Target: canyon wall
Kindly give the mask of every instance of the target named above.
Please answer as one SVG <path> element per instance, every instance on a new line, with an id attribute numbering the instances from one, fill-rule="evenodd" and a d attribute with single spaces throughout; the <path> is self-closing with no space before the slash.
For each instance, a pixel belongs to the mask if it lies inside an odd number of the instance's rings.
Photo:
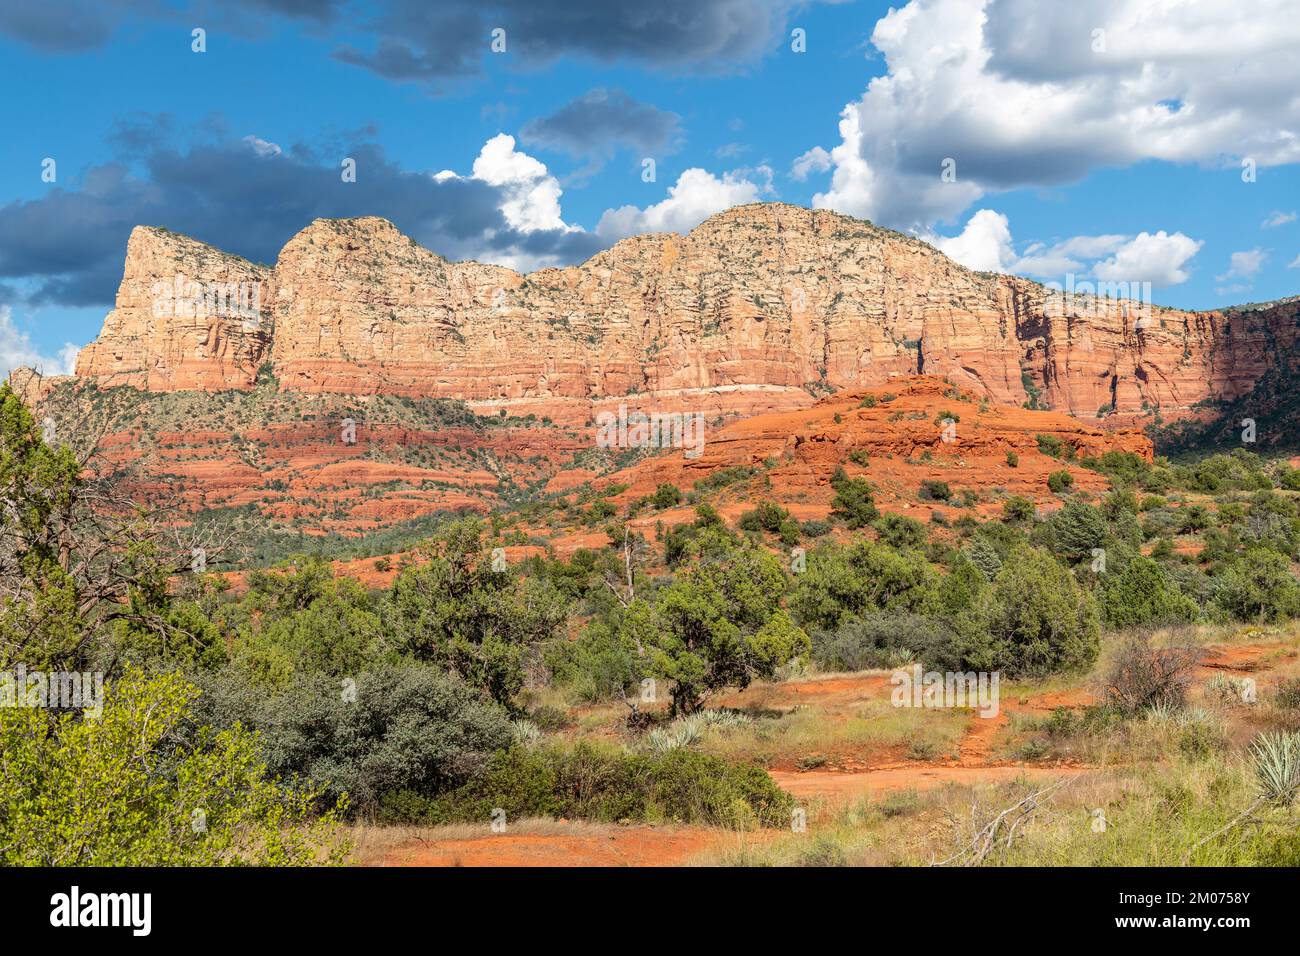
<path id="1" fill-rule="evenodd" d="M 1198 313 L 1086 298 L 1064 301 L 1027 279 L 968 271 L 917 239 L 834 213 L 779 204 L 755 204 L 716 214 L 686 235 L 660 234 L 628 238 L 578 266 L 520 274 L 501 267 L 448 261 L 421 247 L 383 219 L 317 220 L 287 242 L 274 267 L 259 266 L 164 230 L 139 226 L 130 239 L 121 289 L 100 335 L 78 358 L 77 375 L 103 385 L 126 384 L 153 391 L 247 389 L 267 366 L 286 391 L 460 398 L 480 411 L 532 412 L 575 424 L 610 406 L 749 413 L 806 407 L 831 390 L 881 384 L 901 375 L 933 373 L 1002 404 L 1036 403 L 1087 418 L 1113 414 L 1115 422 L 1130 423 L 1158 408 L 1167 421 L 1193 413 L 1198 402 L 1244 394 L 1269 365 L 1271 353 L 1295 341 L 1300 299 L 1262 309 Z M 255 312 L 222 307 L 221 289 L 255 290 Z"/>

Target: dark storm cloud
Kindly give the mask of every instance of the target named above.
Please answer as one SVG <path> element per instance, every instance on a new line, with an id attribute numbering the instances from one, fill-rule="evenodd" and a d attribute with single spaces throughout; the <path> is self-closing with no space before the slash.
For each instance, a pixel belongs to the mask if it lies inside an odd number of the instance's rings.
<path id="1" fill-rule="evenodd" d="M 120 28 L 132 20 L 163 20 L 190 24 L 198 18 L 205 24 L 216 22 L 243 34 L 257 33 L 260 28 L 257 19 L 269 13 L 308 23 L 325 24 L 334 21 L 344 4 L 343 0 L 207 0 L 179 8 L 159 0 L 3 0 L 0 4 L 0 34 L 46 52 L 55 53 L 76 53 L 101 48 L 111 41 Z"/>
<path id="2" fill-rule="evenodd" d="M 725 72 L 755 60 L 776 45 L 791 11 L 805 5 L 799 0 L 605 0 L 582 4 L 569 0 L 383 0 L 369 7 L 340 0 L 208 0 L 179 8 L 157 0 L 5 0 L 0 6 L 0 33 L 48 52 L 73 53 L 107 45 L 121 26 L 132 19 L 161 19 L 188 25 L 201 18 L 245 35 L 266 35 L 264 20 L 267 13 L 282 16 L 333 38 L 336 58 L 395 80 L 427 80 L 466 76 L 479 73 L 495 27 L 507 30 L 507 52 L 514 61 L 534 67 L 571 54 L 606 62 L 633 61 L 653 68 L 708 73 Z"/>
<path id="3" fill-rule="evenodd" d="M 446 78 L 477 72 L 488 50 L 493 28 L 505 29 L 508 55 L 528 65 L 541 65 L 570 54 L 603 61 L 632 60 L 652 67 L 715 73 L 755 60 L 774 45 L 790 11 L 800 4 L 787 0 L 656 0 L 604 0 L 584 5 L 567 0 L 444 0 L 438 4 L 415 0 L 390 0 L 372 22 L 361 24 L 363 31 L 376 34 L 372 50 L 365 51 L 350 43 L 339 48 L 335 56 L 392 79 L 409 80 Z"/>
<path id="4" fill-rule="evenodd" d="M 114 2 L 110 0 L 5 0 L 0 5 L 0 34 L 47 52 L 63 53 L 78 52 L 99 48 L 108 42 L 124 20 L 136 12 L 146 16 L 160 15 L 163 11 L 160 4 L 152 2 Z"/>
<path id="5" fill-rule="evenodd" d="M 272 156 L 241 139 L 195 144 L 182 152 L 135 125 L 129 140 L 141 153 L 131 161 L 109 163 L 87 171 L 79 188 L 54 187 L 41 199 L 14 202 L 0 208 L 0 279 L 22 279 L 35 286 L 31 302 L 80 306 L 112 303 L 130 230 L 138 224 L 162 226 L 256 261 L 272 263 L 287 240 L 314 219 L 374 215 L 385 217 L 425 247 L 445 254 L 452 250 L 521 250 L 579 261 L 596 251 L 600 243 L 588 234 L 554 230 L 521 234 L 507 225 L 499 209 L 503 198 L 495 187 L 473 179 L 453 178 L 438 182 L 422 172 L 406 170 L 386 158 L 380 146 L 355 144 L 345 154 L 325 155 L 300 143 Z M 356 160 L 356 182 L 342 182 L 341 165 L 345 155 Z"/>
<path id="6" fill-rule="evenodd" d="M 680 116 L 634 99 L 623 91 L 597 88 L 573 100 L 552 115 L 531 121 L 520 131 L 520 139 L 527 144 L 567 153 L 574 157 L 607 158 L 620 148 L 632 148 L 644 154 L 672 148 L 680 135 Z"/>

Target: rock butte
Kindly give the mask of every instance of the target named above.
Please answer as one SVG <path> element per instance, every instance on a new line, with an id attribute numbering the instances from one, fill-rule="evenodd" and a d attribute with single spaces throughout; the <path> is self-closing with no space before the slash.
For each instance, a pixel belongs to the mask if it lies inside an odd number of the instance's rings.
<path id="1" fill-rule="evenodd" d="M 503 267 L 446 261 L 377 217 L 316 221 L 288 241 L 273 268 L 255 264 L 166 230 L 141 226 L 132 231 L 116 303 L 96 341 L 82 350 L 75 371 L 78 378 L 154 391 L 251 389 L 259 369 L 269 363 L 283 391 L 458 398 L 480 412 L 533 413 L 576 425 L 623 401 L 636 408 L 746 414 L 810 407 L 818 394 L 882 384 L 899 375 L 934 374 L 1003 405 L 1022 405 L 1034 391 L 1051 408 L 1091 420 L 1107 406 L 1106 424 L 1130 424 L 1157 407 L 1166 421 L 1194 414 L 1198 402 L 1240 397 L 1296 337 L 1300 298 L 1251 309 L 1193 312 L 1154 307 L 1140 321 L 1129 301 L 1085 300 L 1057 308 L 1042 285 L 1025 279 L 966 270 L 922 241 L 838 214 L 781 204 L 754 204 L 716 214 L 686 235 L 658 234 L 625 239 L 579 266 L 520 274 Z M 170 285 L 178 273 L 203 283 L 258 283 L 261 317 L 153 315 L 159 282 Z"/>

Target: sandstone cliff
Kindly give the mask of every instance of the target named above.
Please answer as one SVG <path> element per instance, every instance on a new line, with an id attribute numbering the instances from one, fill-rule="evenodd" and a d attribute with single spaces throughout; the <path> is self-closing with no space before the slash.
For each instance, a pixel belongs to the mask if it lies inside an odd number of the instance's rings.
<path id="1" fill-rule="evenodd" d="M 996 402 L 1017 405 L 1030 401 L 1091 419 L 1104 410 L 1125 424 L 1158 409 L 1167 421 L 1188 415 L 1204 400 L 1238 398 L 1267 370 L 1273 350 L 1295 342 L 1300 303 L 1294 300 L 1265 309 L 1194 313 L 1156 307 L 1139 317 L 1128 303 L 1082 299 L 1058 304 L 1037 282 L 967 270 L 919 240 L 835 213 L 760 203 L 719 213 L 686 235 L 664 234 L 628 238 L 579 266 L 521 275 L 505 268 L 449 261 L 419 246 L 383 219 L 318 220 L 288 241 L 273 268 L 256 265 L 163 230 L 140 226 L 130 237 L 122 286 L 100 336 L 78 356 L 77 375 L 104 384 L 128 384 L 153 391 L 248 389 L 267 362 L 285 391 L 460 398 L 480 411 L 533 412 L 576 424 L 621 401 L 639 407 L 746 413 L 808 407 L 822 394 L 918 373 L 941 375 Z M 255 289 L 256 316 L 194 303 L 195 293 L 213 288 Z"/>

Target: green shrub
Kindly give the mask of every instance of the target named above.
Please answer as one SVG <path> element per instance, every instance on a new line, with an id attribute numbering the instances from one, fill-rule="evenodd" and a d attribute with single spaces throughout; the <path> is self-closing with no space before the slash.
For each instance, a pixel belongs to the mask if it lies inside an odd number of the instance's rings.
<path id="1" fill-rule="evenodd" d="M 830 515 L 843 520 L 849 529 L 854 529 L 865 527 L 875 520 L 879 513 L 875 505 L 871 485 L 862 478 L 849 478 L 841 466 L 832 474 L 831 483 L 834 493 Z"/>
<path id="2" fill-rule="evenodd" d="M 918 493 L 919 500 L 932 501 L 940 501 L 947 502 L 952 498 L 952 492 L 948 483 L 940 480 L 927 479 L 922 481 Z"/>
<path id="3" fill-rule="evenodd" d="M 896 514 L 886 514 L 877 520 L 874 525 L 882 543 L 894 548 L 919 550 L 924 548 L 928 540 L 928 534 L 924 525 L 916 519 Z"/>
<path id="4" fill-rule="evenodd" d="M 1029 497 L 1014 495 L 1005 500 L 1003 504 L 1003 520 L 1011 522 L 1018 522 L 1027 521 L 1033 518 L 1036 510 L 1034 503 Z"/>
<path id="5" fill-rule="evenodd" d="M 274 695 L 252 685 L 233 669 L 197 678 L 203 693 L 193 706 L 192 723 L 226 730 L 240 724 L 259 733 L 260 750 L 269 773 L 292 780 L 299 779 L 322 791 L 329 802 L 347 793 L 355 810 L 372 811 L 386 792 L 407 789 L 431 795 L 459 784 L 495 751 L 512 741 L 511 725 L 504 710 L 481 698 L 480 694 L 435 666 L 410 664 L 383 665 L 346 683 L 322 674 L 300 675 L 287 690 Z"/>
<path id="6" fill-rule="evenodd" d="M 1245 621 L 1270 622 L 1300 615 L 1300 584 L 1291 573 L 1287 560 L 1276 553 L 1253 548 L 1215 579 L 1214 601 L 1222 609 L 1238 619 Z"/>
<path id="7" fill-rule="evenodd" d="M 1038 448 L 1040 452 L 1050 457 L 1058 458 L 1062 456 L 1064 445 L 1060 438 L 1056 436 L 1048 434 L 1041 433 L 1036 436 Z"/>
<path id="8" fill-rule="evenodd" d="M 1074 483 L 1073 475 L 1067 470 L 1059 470 L 1049 474 L 1047 482 L 1049 489 L 1054 493 L 1061 494 L 1070 489 Z"/>
<path id="9" fill-rule="evenodd" d="M 738 520 L 738 527 L 746 531 L 759 531 L 773 533 L 778 533 L 783 525 L 791 519 L 788 510 L 773 501 L 766 500 L 758 503 L 755 508 L 742 514 Z"/>
<path id="10" fill-rule="evenodd" d="M 455 822 L 489 822 L 495 810 L 505 810 L 507 820 L 541 816 L 609 822 L 626 820 L 649 822 L 673 821 L 688 824 L 741 827 L 756 823 L 768 827 L 789 826 L 794 800 L 778 788 L 763 768 L 731 762 L 686 748 L 676 748 L 660 753 L 627 754 L 619 750 L 583 742 L 570 750 L 548 747 L 530 751 L 516 747 L 496 754 L 482 774 L 456 790 L 426 802 L 409 801 L 404 809 L 419 816 L 406 822 L 437 824 Z"/>
<path id="11" fill-rule="evenodd" d="M 1052 515 L 1046 524 L 1046 532 L 1052 544 L 1054 553 L 1071 562 L 1077 562 L 1090 556 L 1093 549 L 1102 547 L 1107 534 L 1107 527 L 1100 511 L 1092 505 L 1077 501 L 1070 501 Z"/>
<path id="12" fill-rule="evenodd" d="M 1129 561 L 1120 573 L 1106 576 L 1100 591 L 1102 616 L 1109 625 L 1120 628 L 1142 625 L 1156 625 L 1195 620 L 1200 612 L 1196 602 L 1181 593 L 1169 579 L 1159 564 L 1150 558 L 1138 556 Z"/>
<path id="13" fill-rule="evenodd" d="M 650 504 L 658 511 L 676 506 L 683 500 L 680 490 L 674 485 L 670 483 L 660 483 L 650 498 Z"/>
<path id="14" fill-rule="evenodd" d="M 1093 598 L 1081 589 L 1068 569 L 1043 551 L 1021 546 L 1008 556 L 993 582 L 985 644 L 971 651 L 974 659 L 984 670 L 1002 669 L 1010 676 L 1029 676 L 1088 667 L 1096 660 L 1100 645 L 1098 614 Z"/>

